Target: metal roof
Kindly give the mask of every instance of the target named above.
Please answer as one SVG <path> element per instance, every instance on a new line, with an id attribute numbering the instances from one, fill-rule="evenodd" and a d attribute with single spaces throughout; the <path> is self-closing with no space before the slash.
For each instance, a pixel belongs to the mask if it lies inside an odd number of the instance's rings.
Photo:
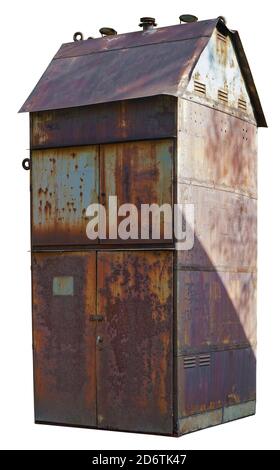
<path id="1" fill-rule="evenodd" d="M 193 23 L 157 28 L 147 31 L 141 31 L 68 43 L 62 45 L 36 86 L 20 110 L 20 112 L 31 112 L 72 107 L 166 94 L 179 97 L 183 95 L 192 72 L 200 56 L 216 27 L 225 29 L 232 39 L 251 100 L 258 126 L 266 126 L 266 122 L 245 54 L 237 32 L 228 30 L 222 21 L 218 19 L 212 19 Z"/>

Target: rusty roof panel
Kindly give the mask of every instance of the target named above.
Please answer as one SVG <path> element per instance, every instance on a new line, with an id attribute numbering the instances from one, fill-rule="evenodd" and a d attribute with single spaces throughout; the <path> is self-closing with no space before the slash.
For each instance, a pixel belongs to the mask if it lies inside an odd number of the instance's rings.
<path id="1" fill-rule="evenodd" d="M 239 36 L 235 31 L 229 31 L 220 19 L 213 19 L 189 24 L 180 24 L 147 31 L 141 31 L 63 44 L 34 89 L 20 110 L 30 112 L 67 108 L 122 100 L 160 95 L 182 96 L 185 90 L 194 67 L 216 27 L 229 34 L 234 45 L 259 126 L 266 126 L 266 122 L 250 70 Z"/>
<path id="2" fill-rule="evenodd" d="M 105 53 L 96 53 L 77 57 L 54 59 L 24 105 L 21 110 L 30 112 L 79 106 L 164 94 L 177 95 L 178 85 L 182 77 L 192 70 L 202 49 L 207 45 L 208 38 L 203 37 L 195 39 L 185 40 L 172 43 L 153 44 L 148 47 L 144 46 L 109 51 Z"/>
<path id="3" fill-rule="evenodd" d="M 57 53 L 54 58 L 76 57 L 78 56 L 90 54 L 97 52 L 103 52 L 155 44 L 162 44 L 168 42 L 172 42 L 198 38 L 204 36 L 209 38 L 218 22 L 218 19 L 212 19 L 195 23 L 175 25 L 160 28 L 156 28 L 146 31 L 140 31 L 98 38 L 93 40 L 79 41 L 63 44 Z"/>

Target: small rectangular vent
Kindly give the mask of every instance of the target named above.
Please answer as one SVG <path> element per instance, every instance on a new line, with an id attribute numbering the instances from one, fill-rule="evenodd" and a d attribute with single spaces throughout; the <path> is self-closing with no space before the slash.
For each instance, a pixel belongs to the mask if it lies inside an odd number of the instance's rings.
<path id="1" fill-rule="evenodd" d="M 184 357 L 184 368 L 192 368 L 196 366 L 196 357 L 194 356 L 190 356 L 188 357 Z"/>
<path id="2" fill-rule="evenodd" d="M 194 90 L 195 92 L 205 96 L 206 94 L 206 85 L 203 83 L 196 80 L 194 80 Z"/>
<path id="3" fill-rule="evenodd" d="M 228 91 L 219 89 L 218 92 L 218 99 L 224 103 L 228 103 Z"/>
<path id="4" fill-rule="evenodd" d="M 245 100 L 241 98 L 239 98 L 238 101 L 238 108 L 244 111 L 248 110 L 247 109 L 247 104 Z"/>
<path id="5" fill-rule="evenodd" d="M 227 42 L 227 40 L 226 35 L 225 37 L 222 33 L 218 32 L 217 33 L 217 39 L 225 43 Z"/>
<path id="6" fill-rule="evenodd" d="M 199 366 L 209 366 L 210 364 L 210 355 L 208 354 L 203 354 L 205 355 L 200 355 L 199 358 Z"/>

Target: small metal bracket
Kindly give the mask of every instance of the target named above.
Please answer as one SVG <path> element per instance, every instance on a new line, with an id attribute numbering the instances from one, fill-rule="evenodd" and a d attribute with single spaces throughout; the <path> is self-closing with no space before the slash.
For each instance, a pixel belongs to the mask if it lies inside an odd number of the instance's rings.
<path id="1" fill-rule="evenodd" d="M 73 40 L 76 42 L 77 41 L 81 41 L 85 38 L 83 38 L 83 33 L 82 33 L 78 31 L 79 32 L 75 32 L 73 36 Z"/>
<path id="2" fill-rule="evenodd" d="M 25 158 L 24 160 L 23 158 L 22 165 L 23 169 L 26 170 L 30 170 L 31 166 L 31 162 L 30 158 Z"/>
<path id="3" fill-rule="evenodd" d="M 96 339 L 96 343 L 97 345 L 101 345 L 103 342 L 103 337 L 99 335 L 98 335 Z"/>

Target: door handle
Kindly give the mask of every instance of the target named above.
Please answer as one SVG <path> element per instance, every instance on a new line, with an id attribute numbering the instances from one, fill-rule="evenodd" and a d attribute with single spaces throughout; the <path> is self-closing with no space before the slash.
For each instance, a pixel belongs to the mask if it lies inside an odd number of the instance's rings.
<path id="1" fill-rule="evenodd" d="M 100 314 L 93 314 L 89 315 L 89 320 L 92 321 L 102 321 L 104 318 L 104 316 Z"/>

